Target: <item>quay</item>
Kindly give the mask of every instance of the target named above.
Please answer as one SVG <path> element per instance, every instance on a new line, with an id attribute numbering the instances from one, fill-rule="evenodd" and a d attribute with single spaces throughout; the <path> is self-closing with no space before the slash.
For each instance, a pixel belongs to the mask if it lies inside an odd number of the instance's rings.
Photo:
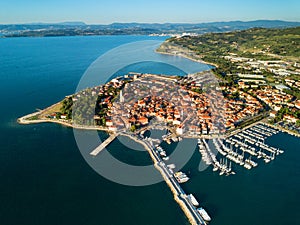
<path id="1" fill-rule="evenodd" d="M 96 148 L 90 153 L 90 155 L 95 156 L 96 156 L 107 146 L 119 135 L 117 134 L 113 134 L 103 142 Z"/>
<path id="2" fill-rule="evenodd" d="M 192 225 L 208 225 L 205 221 L 201 216 L 197 210 L 197 209 L 190 201 L 187 194 L 183 190 L 178 182 L 175 178 L 173 173 L 167 166 L 156 151 L 155 152 L 155 147 L 151 139 L 142 139 L 138 137 L 133 135 L 129 135 L 125 133 L 121 133 L 120 135 L 126 136 L 130 138 L 143 145 L 149 153 L 151 157 L 155 167 L 161 174 L 167 185 L 168 185 L 172 192 L 174 196 L 175 201 L 177 202 L 182 209 L 189 221 Z"/>
<path id="3" fill-rule="evenodd" d="M 296 133 L 292 131 L 282 127 L 283 126 L 268 124 L 270 123 L 263 123 L 264 125 L 274 129 L 277 129 L 282 131 L 288 134 L 293 136 L 298 137 L 300 138 L 300 134 L 298 133 Z"/>
<path id="4" fill-rule="evenodd" d="M 152 143 L 144 142 L 148 147 L 148 151 L 150 151 L 152 156 L 153 156 L 154 162 L 155 167 L 157 168 L 163 177 L 165 181 L 171 190 L 174 196 L 175 201 L 179 204 L 182 209 L 192 225 L 206 225 L 206 223 L 202 217 L 200 215 L 197 210 L 192 204 L 189 200 L 188 197 L 178 182 L 170 171 L 165 163 L 161 160 L 159 155 L 155 152 L 154 147 L 150 144 Z"/>

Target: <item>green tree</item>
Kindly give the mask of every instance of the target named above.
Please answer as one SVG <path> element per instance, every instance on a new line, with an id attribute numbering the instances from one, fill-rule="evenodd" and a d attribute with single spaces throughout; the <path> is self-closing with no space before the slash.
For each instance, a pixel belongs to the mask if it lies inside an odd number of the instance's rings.
<path id="1" fill-rule="evenodd" d="M 132 124 L 134 125 L 131 125 L 130 130 L 131 132 L 135 132 L 136 130 L 136 125 Z"/>

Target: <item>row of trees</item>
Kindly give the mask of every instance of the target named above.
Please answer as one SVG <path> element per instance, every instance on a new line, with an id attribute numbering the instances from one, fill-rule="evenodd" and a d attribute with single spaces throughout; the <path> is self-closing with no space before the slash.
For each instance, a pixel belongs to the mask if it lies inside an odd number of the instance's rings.
<path id="1" fill-rule="evenodd" d="M 75 124 L 84 125 L 90 125 L 88 126 L 94 125 L 105 126 L 106 122 L 107 112 L 109 111 L 108 104 L 103 100 L 110 97 L 110 102 L 113 102 L 116 98 L 118 94 L 119 90 L 113 87 L 109 87 L 103 94 L 97 95 L 93 94 L 94 89 L 86 89 L 78 93 L 80 96 L 77 101 L 73 101 L 72 97 L 65 98 L 62 102 L 62 106 L 60 110 L 57 114 L 59 119 L 62 114 L 66 115 L 67 119 L 72 119 Z M 99 116 L 99 119 L 94 119 L 94 115 Z"/>
<path id="2" fill-rule="evenodd" d="M 72 110 L 73 102 L 72 97 L 69 97 L 65 98 L 62 102 L 62 106 L 60 110 L 61 110 L 61 114 L 62 114 L 66 115 L 67 119 L 72 119 Z"/>
<path id="3" fill-rule="evenodd" d="M 282 121 L 282 120 L 285 114 L 286 115 L 291 115 L 299 119 L 298 122 L 299 124 L 300 118 L 300 111 L 298 110 L 294 110 L 293 112 L 290 108 L 286 107 L 281 108 L 279 111 L 278 111 L 274 120 L 275 123 L 281 121 Z"/>
<path id="4" fill-rule="evenodd" d="M 84 125 L 94 125 L 95 106 L 97 98 L 97 96 L 93 96 L 90 89 L 86 89 L 84 95 L 82 94 L 78 100 L 74 102 L 73 111 L 73 121 L 75 124 Z"/>

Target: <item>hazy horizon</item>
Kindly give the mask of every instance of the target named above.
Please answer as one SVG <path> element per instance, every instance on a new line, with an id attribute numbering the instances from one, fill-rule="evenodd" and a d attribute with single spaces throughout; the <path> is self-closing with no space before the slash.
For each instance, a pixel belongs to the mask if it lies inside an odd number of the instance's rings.
<path id="1" fill-rule="evenodd" d="M 65 21 L 49 22 L 39 21 L 35 22 L 15 23 L 0 23 L 0 25 L 16 25 L 20 24 L 25 25 L 36 25 L 34 24 L 40 25 L 38 24 L 44 25 L 59 24 L 78 23 L 82 23 L 86 25 L 102 25 L 121 24 L 135 24 L 133 23 L 142 24 L 192 24 L 221 23 L 240 22 L 245 22 L 245 23 L 249 22 L 262 21 L 278 21 L 296 23 L 300 23 L 300 19 L 299 21 L 293 20 L 295 21 L 289 20 L 283 20 L 277 19 L 279 20 L 265 19 L 255 19 L 253 20 L 238 20 L 218 21 L 212 21 L 200 22 L 202 21 L 196 22 L 167 22 L 169 21 L 163 22 L 144 22 L 130 21 L 128 22 L 116 21 L 109 23 L 88 23 L 84 21 L 75 21 L 77 20 L 71 21 Z"/>
<path id="2" fill-rule="evenodd" d="M 13 0 L 0 3 L 0 24 L 16 24 L 39 23 L 58 23 L 66 21 L 81 21 L 90 25 L 94 24 L 129 23 L 135 22 L 138 23 L 198 23 L 219 22 L 242 21 L 265 20 L 279 20 L 295 22 L 300 22 L 300 17 L 299 10 L 300 6 L 300 2 L 296 0 L 288 0 L 284 2 L 277 0 L 268 0 L 264 1 L 254 0 L 245 2 L 236 0 L 223 1 L 221 0 L 190 0 L 185 2 L 177 0 L 167 0 L 163 1 L 155 0 L 150 1 L 140 0 L 134 0 L 122 1 L 118 0 L 106 1 L 87 0 L 82 2 L 67 0 L 58 0 L 37 2 L 33 0 L 24 1 L 20 0 Z"/>

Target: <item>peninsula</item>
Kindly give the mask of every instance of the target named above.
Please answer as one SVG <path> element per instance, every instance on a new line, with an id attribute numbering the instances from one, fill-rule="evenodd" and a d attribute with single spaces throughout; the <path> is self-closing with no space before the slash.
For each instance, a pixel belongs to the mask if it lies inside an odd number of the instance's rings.
<path id="1" fill-rule="evenodd" d="M 220 175 L 234 175 L 237 167 L 241 167 L 249 170 L 256 167 L 262 162 L 267 164 L 285 151 L 264 143 L 267 138 L 278 133 L 283 130 L 299 137 L 300 113 L 299 83 L 300 79 L 299 60 L 299 48 L 294 46 L 299 38 L 299 27 L 282 30 L 253 29 L 223 34 L 208 34 L 197 36 L 186 35 L 172 38 L 163 43 L 157 51 L 161 53 L 177 55 L 206 62 L 215 65 L 214 69 L 184 76 L 171 76 L 135 73 L 126 74 L 115 78 L 105 84 L 86 89 L 66 97 L 60 102 L 45 109 L 18 119 L 18 123 L 25 124 L 47 122 L 59 123 L 73 128 L 102 130 L 112 133 L 111 137 L 90 153 L 91 157 L 95 157 L 112 141 L 119 135 L 126 135 L 144 144 L 152 159 L 155 166 L 160 172 L 173 193 L 174 198 L 184 211 L 191 224 L 206 224 L 212 219 L 192 194 L 186 194 L 180 185 L 190 179 L 183 171 L 174 171 L 174 165 L 168 163 L 169 157 L 158 141 L 144 135 L 146 130 L 155 129 L 167 129 L 168 133 L 160 138 L 167 143 L 182 141 L 183 137 L 197 139 L 199 152 L 205 164 L 212 166 L 212 170 Z M 208 145 L 208 140 L 212 140 L 212 145 Z"/>

